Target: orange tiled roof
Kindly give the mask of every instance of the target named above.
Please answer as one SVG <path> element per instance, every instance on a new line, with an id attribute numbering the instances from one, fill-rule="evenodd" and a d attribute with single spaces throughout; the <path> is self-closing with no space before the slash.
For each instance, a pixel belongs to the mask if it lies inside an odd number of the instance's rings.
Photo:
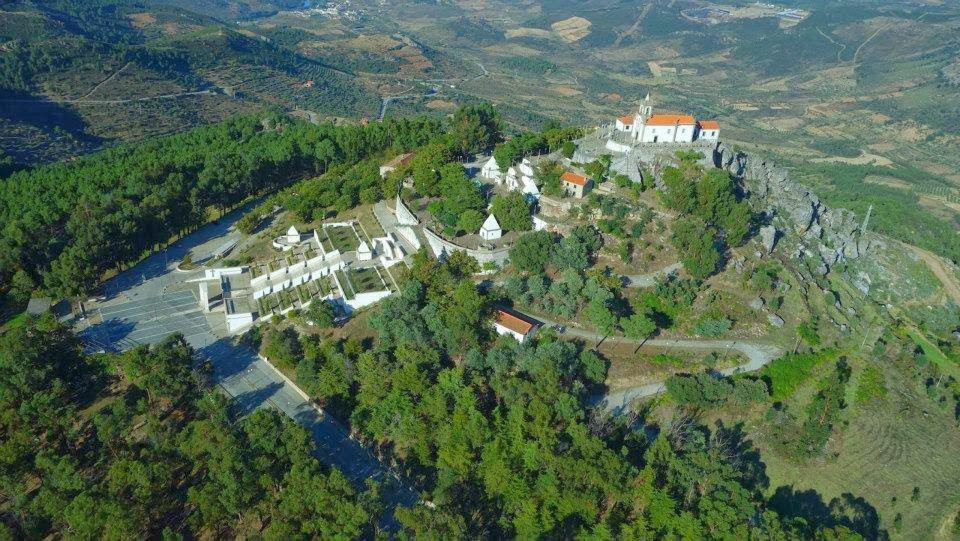
<path id="1" fill-rule="evenodd" d="M 646 121 L 646 125 L 659 126 L 671 126 L 679 124 L 686 125 L 691 125 L 695 124 L 695 120 L 693 116 L 676 114 L 654 114 Z"/>
<path id="2" fill-rule="evenodd" d="M 496 308 L 494 312 L 495 321 L 502 326 L 510 330 L 518 333 L 522 335 L 527 335 L 534 326 L 534 324 L 513 314 L 508 312 L 504 309 Z"/>
<path id="3" fill-rule="evenodd" d="M 561 180 L 573 184 L 581 186 L 585 186 L 587 182 L 587 177 L 571 172 L 566 172 L 561 175 Z"/>
<path id="4" fill-rule="evenodd" d="M 718 130 L 720 127 L 719 123 L 715 120 L 701 120 L 697 123 L 699 123 L 701 129 L 709 129 L 714 130 L 714 129 Z"/>
<path id="5" fill-rule="evenodd" d="M 634 116 L 632 115 L 627 115 L 623 116 L 618 118 L 620 119 L 618 119 L 622 124 L 627 125 L 632 125 L 634 122 Z"/>

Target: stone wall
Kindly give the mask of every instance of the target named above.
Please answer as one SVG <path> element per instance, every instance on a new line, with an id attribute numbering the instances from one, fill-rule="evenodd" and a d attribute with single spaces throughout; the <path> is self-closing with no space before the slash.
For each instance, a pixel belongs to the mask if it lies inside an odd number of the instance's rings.
<path id="1" fill-rule="evenodd" d="M 503 266 L 506 262 L 509 256 L 509 249 L 504 247 L 492 250 L 470 249 L 463 247 L 442 238 L 428 228 L 424 227 L 422 231 L 435 255 L 439 258 L 454 251 L 463 251 L 475 259 L 482 265 L 493 262 L 499 266 Z"/>

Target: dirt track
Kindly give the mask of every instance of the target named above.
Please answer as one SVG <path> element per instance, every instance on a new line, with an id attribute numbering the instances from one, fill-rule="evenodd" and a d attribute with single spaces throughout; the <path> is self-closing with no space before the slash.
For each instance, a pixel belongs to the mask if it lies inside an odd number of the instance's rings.
<path id="1" fill-rule="evenodd" d="M 918 255 L 927 265 L 937 278 L 942 283 L 947 294 L 954 302 L 960 305 L 960 281 L 946 265 L 940 257 L 928 251 L 913 245 L 907 244 L 903 244 L 908 248 Z"/>

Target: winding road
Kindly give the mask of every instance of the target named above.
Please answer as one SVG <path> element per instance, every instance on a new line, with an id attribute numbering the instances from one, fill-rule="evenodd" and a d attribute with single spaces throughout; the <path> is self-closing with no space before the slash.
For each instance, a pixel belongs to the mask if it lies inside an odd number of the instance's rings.
<path id="1" fill-rule="evenodd" d="M 598 342 L 606 338 L 620 343 L 624 343 L 685 350 L 702 350 L 706 351 L 733 350 L 741 353 L 749 360 L 742 364 L 716 371 L 724 376 L 758 370 L 784 353 L 783 349 L 774 345 L 734 340 L 671 338 L 639 340 L 618 336 L 605 336 L 595 332 L 567 326 L 563 335 Z M 617 414 L 625 412 L 634 400 L 658 394 L 664 390 L 665 380 L 646 384 L 613 389 L 593 398 L 593 402 L 610 413 Z M 518 311 L 529 317 L 551 327 L 564 324 L 539 316 Z"/>
<path id="2" fill-rule="evenodd" d="M 389 104 L 394 101 L 417 97 L 431 97 L 439 94 L 439 89 L 435 87 L 424 93 L 406 94 L 415 87 L 411 87 L 398 94 L 382 97 L 382 101 L 378 119 L 382 120 L 385 116 L 386 111 Z M 428 79 L 413 79 L 412 82 L 423 83 L 447 83 L 468 81 L 481 79 L 490 73 L 481 62 L 474 62 L 481 69 L 481 73 L 472 77 L 456 78 Z"/>

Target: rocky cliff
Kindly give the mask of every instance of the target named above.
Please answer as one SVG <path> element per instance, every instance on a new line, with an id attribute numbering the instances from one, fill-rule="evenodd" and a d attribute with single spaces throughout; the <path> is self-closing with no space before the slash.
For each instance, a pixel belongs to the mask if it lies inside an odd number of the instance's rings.
<path id="1" fill-rule="evenodd" d="M 825 275 L 831 266 L 844 258 L 853 259 L 861 257 L 881 243 L 875 236 L 862 234 L 860 221 L 854 213 L 845 209 L 832 209 L 825 206 L 815 194 L 807 188 L 789 179 L 786 171 L 767 161 L 752 158 L 720 142 L 713 151 L 713 165 L 728 171 L 740 182 L 755 209 L 766 214 L 772 226 L 776 228 L 775 236 L 796 235 L 797 256 L 806 256 L 819 261 L 810 269 Z"/>

